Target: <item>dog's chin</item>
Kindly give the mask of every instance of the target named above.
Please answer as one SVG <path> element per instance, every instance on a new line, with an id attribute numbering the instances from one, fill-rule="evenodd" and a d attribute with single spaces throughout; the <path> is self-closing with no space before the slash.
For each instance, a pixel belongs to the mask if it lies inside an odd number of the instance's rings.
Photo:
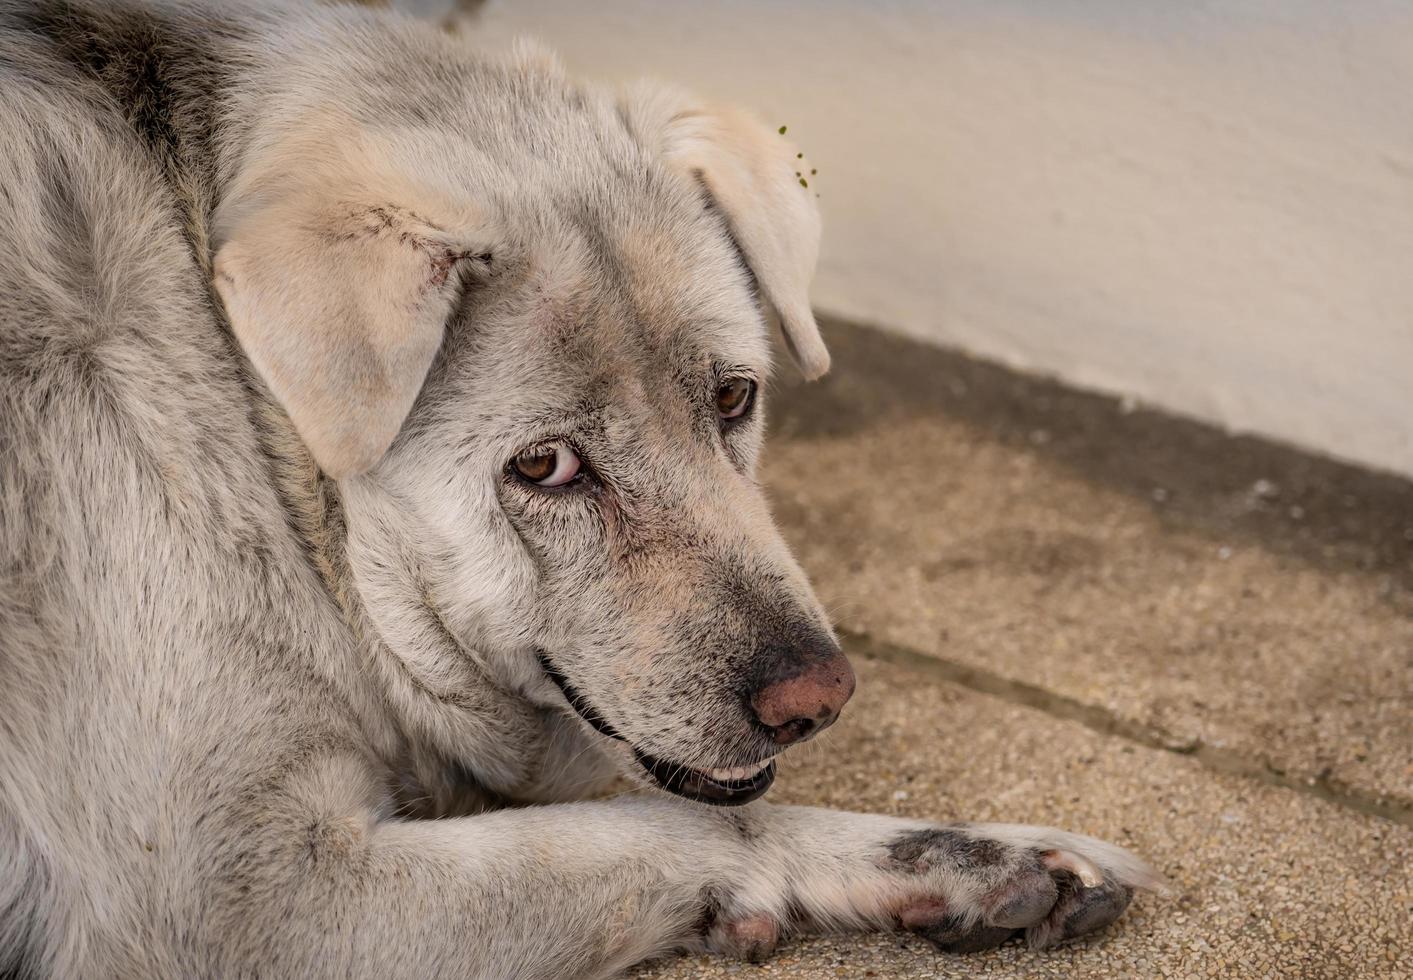
<path id="1" fill-rule="evenodd" d="M 726 769 L 699 770 L 656 758 L 634 749 L 633 756 L 654 785 L 674 795 L 695 801 L 720 806 L 739 806 L 757 799 L 766 793 L 774 782 L 777 769 L 773 759 L 755 765 Z"/>
<path id="2" fill-rule="evenodd" d="M 776 766 L 773 759 L 733 768 L 697 769 L 649 755 L 637 748 L 604 719 L 598 711 L 568 680 L 543 650 L 537 650 L 536 655 L 546 675 L 562 693 L 569 706 L 583 721 L 600 734 L 626 746 L 649 784 L 680 797 L 716 806 L 739 806 L 759 798 L 767 792 L 775 780 Z"/>

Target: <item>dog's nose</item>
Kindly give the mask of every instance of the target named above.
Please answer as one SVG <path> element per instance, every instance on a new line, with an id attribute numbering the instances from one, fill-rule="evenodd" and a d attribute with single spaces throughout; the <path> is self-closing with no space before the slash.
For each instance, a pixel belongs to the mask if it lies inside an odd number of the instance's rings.
<path id="1" fill-rule="evenodd" d="M 812 657 L 803 668 L 767 683 L 751 696 L 750 703 L 758 721 L 771 732 L 775 743 L 782 746 L 805 740 L 832 724 L 855 690 L 855 675 L 847 659 L 839 649 L 831 644 L 829 652 L 823 657 Z"/>

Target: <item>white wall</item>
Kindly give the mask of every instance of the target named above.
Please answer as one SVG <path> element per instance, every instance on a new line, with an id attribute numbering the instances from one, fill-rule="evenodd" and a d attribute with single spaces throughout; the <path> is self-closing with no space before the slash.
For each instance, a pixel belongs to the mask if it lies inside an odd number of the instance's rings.
<path id="1" fill-rule="evenodd" d="M 821 309 L 1335 455 L 1413 475 L 1413 0 L 768 0 L 697 3 L 636 0 L 489 0 L 470 29 L 491 44 L 529 33 L 558 49 L 573 69 L 605 80 L 657 75 L 714 97 L 755 106 L 770 124 L 786 124 L 816 168 L 827 233 L 815 300 Z"/>

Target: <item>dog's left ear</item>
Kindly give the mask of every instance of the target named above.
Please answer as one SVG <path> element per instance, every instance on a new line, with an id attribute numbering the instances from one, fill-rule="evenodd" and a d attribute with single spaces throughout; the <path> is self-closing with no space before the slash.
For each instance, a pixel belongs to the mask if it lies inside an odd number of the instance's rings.
<path id="1" fill-rule="evenodd" d="M 765 298 L 777 313 L 790 351 L 806 378 L 815 379 L 829 370 L 830 358 L 811 310 L 808 294 L 818 256 L 821 222 L 812 191 L 802 185 L 795 148 L 780 131 L 769 129 L 748 113 L 737 109 L 701 107 L 678 93 L 647 85 L 632 90 L 623 98 L 624 118 L 639 139 L 658 150 L 671 167 L 698 181 L 721 211 Z"/>

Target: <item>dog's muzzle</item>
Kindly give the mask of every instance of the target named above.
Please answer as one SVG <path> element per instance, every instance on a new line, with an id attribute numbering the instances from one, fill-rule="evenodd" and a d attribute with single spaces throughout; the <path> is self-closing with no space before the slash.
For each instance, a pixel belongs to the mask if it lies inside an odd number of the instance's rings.
<path id="1" fill-rule="evenodd" d="M 623 742 L 631 749 L 637 762 L 662 789 L 684 798 L 719 806 L 739 806 L 757 799 L 769 789 L 775 778 L 777 768 L 773 759 L 755 765 L 726 769 L 698 770 L 654 757 L 638 749 L 607 722 L 597 710 L 576 690 L 543 650 L 536 650 L 537 657 L 546 675 L 559 689 L 572 709 L 593 729 L 606 737 Z"/>

